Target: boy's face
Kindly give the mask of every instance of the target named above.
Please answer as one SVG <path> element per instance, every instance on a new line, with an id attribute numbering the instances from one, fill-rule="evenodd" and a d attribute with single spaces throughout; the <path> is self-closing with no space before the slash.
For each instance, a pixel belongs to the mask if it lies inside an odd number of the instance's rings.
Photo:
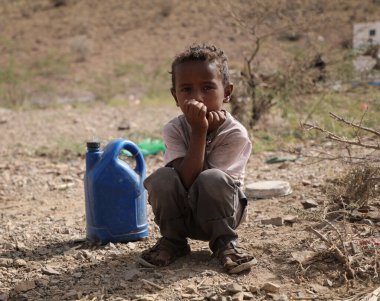
<path id="1" fill-rule="evenodd" d="M 233 86 L 231 84 L 226 87 L 223 86 L 223 78 L 215 64 L 205 61 L 189 61 L 177 65 L 174 70 L 175 74 L 175 87 L 171 91 L 174 98 L 178 106 L 182 109 L 182 106 L 185 101 L 193 99 L 204 104 L 207 108 L 207 112 L 214 111 L 218 111 L 222 109 L 223 100 L 231 95 Z"/>

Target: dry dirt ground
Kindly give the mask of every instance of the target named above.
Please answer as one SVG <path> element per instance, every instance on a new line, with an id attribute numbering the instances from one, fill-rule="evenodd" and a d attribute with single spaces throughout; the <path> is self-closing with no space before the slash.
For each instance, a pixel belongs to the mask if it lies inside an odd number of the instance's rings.
<path id="1" fill-rule="evenodd" d="M 248 165 L 246 183 L 259 180 L 285 180 L 290 182 L 294 193 L 285 197 L 262 200 L 249 200 L 250 213 L 248 221 L 239 228 L 240 243 L 257 257 L 258 263 L 250 273 L 233 276 L 224 273 L 204 242 L 191 241 L 192 253 L 169 267 L 155 270 L 140 267 L 135 263 L 141 251 L 154 244 L 159 233 L 153 222 L 153 215 L 149 214 L 149 238 L 143 241 L 95 246 L 86 242 L 83 177 L 85 170 L 84 158 L 86 141 L 97 138 L 105 144 L 112 139 L 121 137 L 137 141 L 144 136 L 157 137 L 163 124 L 178 113 L 176 106 L 148 107 L 131 103 L 126 107 L 114 107 L 102 105 L 68 105 L 49 109 L 17 112 L 0 109 L 0 300 L 242 300 L 331 300 L 353 296 L 352 300 L 358 300 L 358 294 L 372 291 L 379 286 L 378 279 L 345 281 L 343 267 L 332 256 L 324 256 L 300 265 L 295 258 L 301 261 L 299 254 L 320 249 L 321 241 L 306 229 L 310 226 L 318 227 L 319 222 L 308 219 L 296 209 L 302 209 L 301 201 L 312 199 L 321 206 L 327 197 L 321 192 L 325 181 L 339 174 L 340 166 L 335 160 L 308 165 L 306 159 L 270 165 L 264 163 L 269 157 L 287 155 L 279 153 L 253 153 Z M 224 3 L 244 4 L 244 1 L 182 1 L 178 0 L 124 1 L 67 0 L 67 5 L 55 6 L 49 0 L 0 0 L 0 72 L 1 107 L 31 103 L 49 105 L 59 100 L 100 99 L 107 101 L 120 94 L 123 100 L 142 97 L 149 89 L 142 89 L 150 73 L 164 72 L 166 92 L 169 86 L 167 74 L 169 61 L 176 53 L 195 41 L 206 41 L 215 43 L 226 51 L 234 68 L 243 64 L 244 51 L 251 48 L 252 41 L 246 31 L 235 25 Z M 333 12 L 335 23 L 313 41 L 325 40 L 332 49 L 341 49 L 342 42 L 351 41 L 352 22 L 377 20 L 379 8 L 376 0 L 352 1 L 313 2 L 311 13 L 318 14 Z M 259 57 L 261 64 L 269 64 L 279 55 L 276 50 L 294 45 L 281 42 L 275 46 L 265 47 Z M 261 224 L 264 219 L 289 216 L 297 217 L 296 221 L 279 226 Z M 162 155 L 146 157 L 148 175 L 162 164 Z M 357 233 L 370 233 L 367 225 L 357 224 Z M 301 146 L 307 150 L 330 145 L 311 145 Z M 279 285 L 269 290 L 267 282 Z"/>
<path id="2" fill-rule="evenodd" d="M 160 107 L 110 107 L 95 104 L 92 108 L 66 106 L 61 108 L 23 112 L 0 110 L 0 222 L 0 300 L 244 300 L 298 300 L 334 300 L 376 289 L 376 283 L 361 281 L 347 282 L 343 276 L 342 266 L 332 257 L 322 258 L 302 267 L 294 258 L 294 253 L 315 250 L 315 246 L 322 243 L 306 229 L 310 226 L 316 226 L 317 222 L 307 221 L 298 214 L 302 200 L 312 199 L 321 205 L 326 198 L 320 190 L 325 181 L 338 173 L 340 166 L 334 161 L 308 165 L 302 159 L 281 164 L 265 165 L 265 159 L 281 153 L 252 154 L 248 166 L 246 183 L 261 180 L 285 180 L 290 182 L 293 193 L 285 197 L 260 200 L 249 199 L 250 214 L 247 222 L 239 228 L 240 243 L 257 257 L 258 263 L 249 274 L 235 275 L 225 274 L 209 250 L 205 242 L 191 241 L 192 253 L 169 267 L 158 269 L 140 268 L 136 262 L 140 252 L 154 243 L 159 234 L 148 206 L 150 238 L 143 241 L 95 246 L 85 241 L 85 206 L 83 180 L 85 171 L 84 152 L 85 142 L 95 137 L 106 143 L 112 139 L 120 137 L 129 138 L 127 132 L 117 130 L 128 125 L 134 131 L 149 133 L 159 132 L 162 124 L 178 113 L 176 106 Z M 295 223 L 286 223 L 281 226 L 263 225 L 260 220 L 289 215 L 297 217 Z M 162 155 L 146 157 L 148 175 L 162 164 Z M 264 286 L 268 281 L 279 286 L 272 292 Z M 368 225 L 356 225 L 364 231 Z"/>

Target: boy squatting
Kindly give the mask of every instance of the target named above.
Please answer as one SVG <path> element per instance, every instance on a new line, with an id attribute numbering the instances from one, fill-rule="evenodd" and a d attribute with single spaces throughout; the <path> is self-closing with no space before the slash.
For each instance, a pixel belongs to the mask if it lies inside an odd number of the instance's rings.
<path id="1" fill-rule="evenodd" d="M 226 56 L 223 51 L 212 45 L 193 45 L 176 57 L 171 66 L 172 85 L 171 93 L 183 114 L 173 119 L 164 126 L 163 135 L 166 148 L 164 156 L 165 165 L 154 172 L 143 182 L 148 192 L 148 202 L 150 203 L 162 236 L 152 248 L 143 251 L 139 260 L 140 264 L 151 267 L 166 266 L 182 256 L 186 255 L 191 251 L 186 238 L 208 241 L 211 250 L 228 273 L 239 273 L 249 269 L 256 263 L 256 259 L 244 250 L 238 247 L 236 241 L 238 237 L 236 229 L 247 213 L 247 200 L 242 190 L 246 163 L 250 155 L 252 146 L 245 128 L 227 112 L 222 109 L 223 103 L 229 102 L 234 87 L 229 80 L 229 73 Z"/>

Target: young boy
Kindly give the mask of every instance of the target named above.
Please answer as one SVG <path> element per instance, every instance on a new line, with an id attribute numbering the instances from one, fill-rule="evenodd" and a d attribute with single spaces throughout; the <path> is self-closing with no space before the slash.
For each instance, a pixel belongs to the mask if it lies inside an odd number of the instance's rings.
<path id="1" fill-rule="evenodd" d="M 151 205 L 162 236 L 154 246 L 141 254 L 140 263 L 146 266 L 165 266 L 191 251 L 186 238 L 208 241 L 211 249 L 228 273 L 239 273 L 250 268 L 256 262 L 255 258 L 236 246 L 237 235 L 236 229 L 246 213 L 247 200 L 241 189 L 243 182 L 246 163 L 250 155 L 252 147 L 245 128 L 222 108 L 223 103 L 229 102 L 233 88 L 229 80 L 227 58 L 222 50 L 212 45 L 194 45 L 176 57 L 172 64 L 172 85 L 171 92 L 177 105 L 183 114 L 173 119 L 164 127 L 163 134 L 166 149 L 164 157 L 165 167 L 159 168 L 145 180 L 144 185 L 148 192 L 148 200 Z"/>

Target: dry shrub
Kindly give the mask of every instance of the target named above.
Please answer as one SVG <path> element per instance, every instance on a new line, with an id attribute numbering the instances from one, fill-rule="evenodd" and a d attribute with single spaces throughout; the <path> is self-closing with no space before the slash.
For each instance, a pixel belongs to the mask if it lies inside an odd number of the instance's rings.
<path id="1" fill-rule="evenodd" d="M 334 205 L 338 205 L 339 208 L 356 209 L 368 206 L 372 202 L 380 199 L 380 166 L 371 165 L 368 163 L 356 165 L 350 168 L 346 174 L 341 177 L 334 180 L 326 186 L 326 192 L 330 201 Z"/>

